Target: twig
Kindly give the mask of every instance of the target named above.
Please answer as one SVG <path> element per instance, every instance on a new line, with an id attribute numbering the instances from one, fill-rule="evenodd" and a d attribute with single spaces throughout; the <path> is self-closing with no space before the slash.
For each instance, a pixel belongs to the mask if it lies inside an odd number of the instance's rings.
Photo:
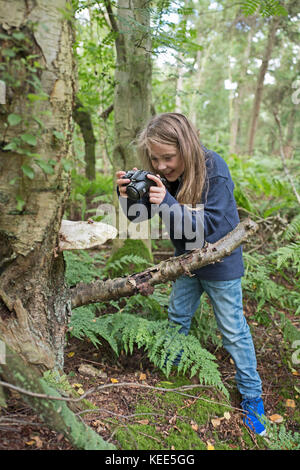
<path id="1" fill-rule="evenodd" d="M 106 388 L 115 387 L 134 387 L 150 389 L 155 391 L 172 392 L 176 393 L 180 395 L 198 399 L 202 401 L 215 404 L 239 411 L 243 412 L 243 410 L 239 408 L 233 407 L 232 405 L 211 400 L 200 397 L 195 396 L 181 392 L 181 390 L 188 390 L 196 388 L 211 388 L 211 387 L 198 384 L 173 388 L 169 388 L 157 387 L 144 384 L 135 383 L 129 382 L 106 384 L 98 386 L 88 390 L 84 394 L 77 398 L 60 397 L 43 394 L 29 391 L 6 382 L 0 380 L 0 386 L 3 386 L 33 397 L 51 400 L 57 400 L 69 402 L 78 402 L 84 399 L 89 395 L 96 392 L 96 391 L 100 391 Z"/>

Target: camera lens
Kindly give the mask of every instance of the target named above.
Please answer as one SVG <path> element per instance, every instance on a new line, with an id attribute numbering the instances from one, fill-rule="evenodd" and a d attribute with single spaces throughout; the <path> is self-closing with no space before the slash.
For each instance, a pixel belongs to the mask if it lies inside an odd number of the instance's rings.
<path id="1" fill-rule="evenodd" d="M 128 185 L 126 189 L 126 192 L 129 198 L 133 200 L 139 200 L 140 198 L 140 196 L 138 190 L 133 186 Z"/>
<path id="2" fill-rule="evenodd" d="M 148 179 L 148 183 L 147 181 L 132 181 L 127 187 L 126 191 L 129 198 L 134 200 L 138 200 L 140 199 L 147 193 L 149 186 L 150 181 Z"/>

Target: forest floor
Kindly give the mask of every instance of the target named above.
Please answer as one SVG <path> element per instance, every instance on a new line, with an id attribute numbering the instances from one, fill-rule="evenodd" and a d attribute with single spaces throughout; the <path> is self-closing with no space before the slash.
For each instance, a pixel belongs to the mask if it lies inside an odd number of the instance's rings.
<path id="1" fill-rule="evenodd" d="M 121 355 L 117 360 L 106 346 L 95 348 L 90 342 L 73 339 L 69 342 L 66 353 L 65 373 L 77 392 L 80 388 L 86 391 L 100 384 L 111 384 L 111 387 L 91 394 L 87 399 L 97 408 L 84 414 L 78 408 L 75 412 L 80 413 L 83 420 L 105 439 L 113 443 L 120 449 L 140 449 L 193 450 L 206 449 L 225 450 L 250 450 L 269 449 L 264 439 L 256 436 L 243 425 L 239 397 L 234 385 L 234 367 L 227 353 L 220 349 L 217 355 L 220 370 L 224 382 L 230 391 L 230 406 L 217 405 L 214 403 L 227 403 L 224 398 L 211 389 L 197 388 L 187 391 L 192 397 L 178 395 L 173 392 L 164 392 L 155 390 L 158 386 L 162 388 L 174 388 L 183 385 L 196 385 L 197 380 L 177 376 L 176 371 L 167 378 L 148 361 L 143 351 L 137 350 L 130 356 Z M 257 352 L 258 367 L 263 383 L 263 394 L 266 416 L 275 420 L 271 426 L 280 427 L 280 421 L 284 423 L 285 429 L 294 433 L 300 430 L 299 396 L 300 380 L 300 373 L 295 375 L 283 361 L 278 346 L 281 341 L 280 334 L 251 321 L 251 312 L 247 308 L 246 315 L 252 330 Z M 74 450 L 64 436 L 48 429 L 31 410 L 20 400 L 20 396 L 15 392 L 11 395 L 8 408 L 0 410 L 0 450 Z M 92 366 L 101 371 L 101 380 L 78 371 L 82 369 L 82 364 Z M 123 383 L 134 383 L 138 386 L 119 386 Z M 150 386 L 154 388 L 144 388 L 143 385 Z"/>
<path id="2" fill-rule="evenodd" d="M 144 351 L 135 349 L 132 355 L 120 355 L 117 359 L 105 341 L 97 349 L 91 342 L 70 338 L 66 348 L 64 373 L 74 390 L 80 394 L 100 385 L 111 385 L 101 390 L 92 392 L 87 398 L 89 403 L 85 406 L 73 408 L 73 411 L 98 434 L 121 450 L 263 450 L 271 448 L 267 440 L 255 435 L 243 425 L 239 394 L 236 390 L 234 377 L 235 373 L 234 366 L 226 351 L 221 348 L 215 352 L 223 382 L 229 391 L 230 401 L 212 388 L 197 387 L 197 379 L 179 376 L 175 370 L 167 378 L 149 362 Z M 259 372 L 263 383 L 263 395 L 266 416 L 269 420 L 271 428 L 279 430 L 282 422 L 286 431 L 293 434 L 300 432 L 300 411 L 299 406 L 300 384 L 300 371 L 290 368 L 290 352 L 286 351 L 281 333 L 272 324 L 266 325 L 258 324 L 254 319 L 254 306 L 245 298 L 245 315 L 251 328 L 256 349 Z M 26 406 L 17 392 L 11 392 L 7 409 L 0 409 L 0 450 L 75 450 L 63 435 L 49 429 L 30 408 Z M 184 385 L 191 385 L 196 388 L 185 390 L 183 395 L 160 389 L 175 388 Z M 286 450 L 285 445 L 281 443 L 276 448 Z M 98 374 L 95 378 L 92 375 L 96 370 Z M 124 385 L 132 382 L 135 386 Z"/>

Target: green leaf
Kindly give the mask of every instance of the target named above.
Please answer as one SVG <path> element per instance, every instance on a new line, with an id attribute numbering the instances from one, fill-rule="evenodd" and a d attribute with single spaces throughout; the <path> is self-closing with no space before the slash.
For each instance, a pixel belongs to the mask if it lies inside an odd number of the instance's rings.
<path id="1" fill-rule="evenodd" d="M 28 178 L 33 179 L 35 175 L 33 168 L 31 166 L 24 164 L 23 166 L 22 164 L 22 168 L 21 166 L 23 172 Z"/>
<path id="2" fill-rule="evenodd" d="M 17 143 L 12 141 L 13 142 L 11 142 L 3 147 L 3 150 L 6 151 L 12 150 L 13 151 L 17 149 Z"/>
<path id="3" fill-rule="evenodd" d="M 16 197 L 17 205 L 16 207 L 17 211 L 22 211 L 25 204 L 25 202 L 22 198 L 21 196 L 17 195 Z"/>
<path id="4" fill-rule="evenodd" d="M 38 94 L 28 93 L 27 96 L 28 100 L 32 102 L 39 101 L 45 101 L 49 99 L 48 95 L 44 94 Z"/>
<path id="5" fill-rule="evenodd" d="M 20 123 L 22 119 L 23 118 L 19 115 L 12 113 L 10 114 L 9 115 L 7 119 L 10 126 L 14 126 Z"/>
<path id="6" fill-rule="evenodd" d="M 12 35 L 15 39 L 20 40 L 26 39 L 25 38 L 25 37 L 24 33 L 20 32 L 14 32 Z"/>
<path id="7" fill-rule="evenodd" d="M 72 167 L 72 163 L 64 159 L 62 159 L 62 164 L 65 171 L 68 172 Z"/>
<path id="8" fill-rule="evenodd" d="M 30 134 L 22 134 L 21 137 L 22 140 L 26 143 L 32 146 L 36 146 L 37 142 L 36 137 Z"/>
<path id="9" fill-rule="evenodd" d="M 47 162 L 46 162 L 42 160 L 35 160 L 36 162 L 44 172 L 44 173 L 49 174 L 53 174 L 54 172 L 52 165 Z"/>
<path id="10" fill-rule="evenodd" d="M 63 133 L 55 130 L 54 129 L 53 134 L 56 138 L 60 140 L 64 140 L 65 138 Z"/>
<path id="11" fill-rule="evenodd" d="M 14 50 L 12 49 L 4 49 L 2 52 L 3 55 L 9 57 L 15 57 L 16 54 Z"/>

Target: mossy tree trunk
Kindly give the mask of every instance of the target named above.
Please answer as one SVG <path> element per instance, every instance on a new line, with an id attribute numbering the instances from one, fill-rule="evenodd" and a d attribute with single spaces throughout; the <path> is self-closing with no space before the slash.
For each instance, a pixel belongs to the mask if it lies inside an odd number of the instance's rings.
<path id="1" fill-rule="evenodd" d="M 24 0 L 16 0 L 8 5 L 5 0 L 0 0 L 0 15 L 2 78 L 6 89 L 5 104 L 1 106 L 0 123 L 1 146 L 0 151 L 0 335 L 9 347 L 20 354 L 27 363 L 36 365 L 38 369 L 62 368 L 65 331 L 71 306 L 64 285 L 64 262 L 62 254 L 56 254 L 58 234 L 69 189 L 69 175 L 67 171 L 71 156 L 72 117 L 74 78 L 72 47 L 72 31 L 67 0 L 28 2 Z"/>

